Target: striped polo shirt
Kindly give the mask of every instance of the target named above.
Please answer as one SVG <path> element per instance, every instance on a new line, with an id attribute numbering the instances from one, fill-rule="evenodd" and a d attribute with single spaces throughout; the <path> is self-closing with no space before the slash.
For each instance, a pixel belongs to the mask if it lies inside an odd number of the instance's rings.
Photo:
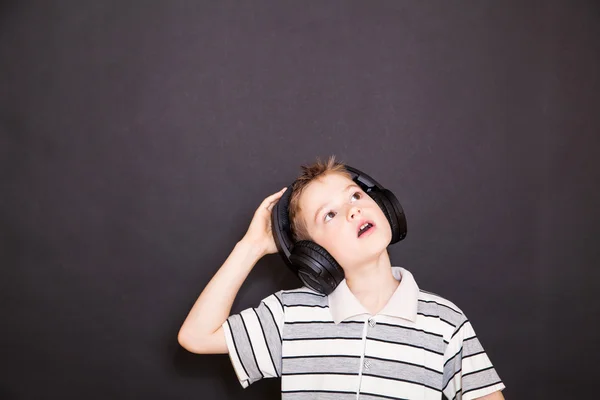
<path id="1" fill-rule="evenodd" d="M 385 307 L 377 315 L 371 315 L 354 296 L 344 280 L 328 297 L 306 287 L 278 292 L 264 299 L 258 306 L 230 316 L 223 325 L 232 365 L 243 388 L 262 378 L 281 377 L 282 399 L 293 400 L 324 399 L 328 400 L 373 399 L 442 399 L 442 394 L 448 399 L 473 399 L 505 388 L 491 363 L 466 316 L 456 305 L 437 295 L 420 290 L 410 272 L 404 268 L 392 267 L 393 274 L 400 284 Z"/>

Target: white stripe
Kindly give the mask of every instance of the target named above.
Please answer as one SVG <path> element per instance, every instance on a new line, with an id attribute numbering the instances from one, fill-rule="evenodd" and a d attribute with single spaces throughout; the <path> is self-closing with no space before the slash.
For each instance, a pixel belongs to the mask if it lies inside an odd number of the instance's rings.
<path id="1" fill-rule="evenodd" d="M 462 346 L 464 341 L 471 338 L 476 336 L 470 323 L 471 322 L 466 322 L 450 341 L 444 354 L 449 358 L 459 352 Z"/>
<path id="2" fill-rule="evenodd" d="M 413 399 L 439 400 L 441 396 L 439 391 L 416 384 L 388 379 L 369 376 L 364 376 L 361 385 L 361 393 L 370 393 L 392 397 L 399 397 Z"/>
<path id="3" fill-rule="evenodd" d="M 449 381 L 446 387 L 443 391 L 444 395 L 449 399 L 453 399 L 459 389 L 460 391 L 462 387 L 461 384 L 461 375 L 460 371 L 457 375 L 456 373 L 453 378 L 449 380 Z M 460 400 L 460 396 L 459 394 L 458 399 Z"/>
<path id="4" fill-rule="evenodd" d="M 249 386 L 248 382 L 249 378 L 247 374 L 244 371 L 244 369 L 240 361 L 239 356 L 235 348 L 231 332 L 228 324 L 226 320 L 222 325 L 225 335 L 226 343 L 228 348 L 229 354 L 234 370 L 239 381 L 241 385 L 245 388 Z"/>
<path id="5" fill-rule="evenodd" d="M 488 368 L 492 366 L 491 362 L 486 353 L 482 353 L 471 357 L 463 358 L 462 365 L 462 375 L 467 375 L 465 374 L 476 372 Z"/>
<path id="6" fill-rule="evenodd" d="M 332 316 L 328 308 L 301 306 L 295 306 L 293 307 L 286 307 L 285 313 L 286 315 L 286 322 L 311 322 L 315 321 L 328 322 L 332 322 L 333 320 Z"/>
<path id="7" fill-rule="evenodd" d="M 285 290 L 284 293 L 287 294 L 304 294 L 315 295 L 315 297 L 326 297 L 326 296 L 318 292 L 312 290 L 306 287 L 301 287 L 303 288 L 299 288 L 290 290 Z"/>
<path id="8" fill-rule="evenodd" d="M 256 314 L 252 309 L 247 309 L 240 313 L 245 323 L 253 350 L 257 361 L 259 370 L 267 377 L 276 377 L 277 375 L 272 362 L 271 358 L 260 323 Z"/>
<path id="9" fill-rule="evenodd" d="M 278 299 L 273 295 L 265 299 L 264 302 L 271 312 L 272 313 L 279 332 L 280 337 L 284 337 L 282 335 L 284 316 L 283 309 Z"/>
<path id="10" fill-rule="evenodd" d="M 341 391 L 355 393 L 355 389 L 357 384 L 357 375 L 351 375 L 319 374 L 307 374 L 305 375 L 286 375 L 284 380 L 282 380 L 282 391 L 297 391 L 314 390 L 337 391 Z"/>
<path id="11" fill-rule="evenodd" d="M 441 372 L 440 369 L 443 364 L 443 356 L 410 346 L 405 345 L 380 342 L 368 340 L 366 350 L 367 355 L 380 358 L 410 363 L 424 366 L 431 369 Z"/>
<path id="12" fill-rule="evenodd" d="M 463 396 L 462 395 L 462 400 L 471 400 L 476 399 L 495 392 L 498 391 L 505 389 L 505 385 L 502 383 L 500 383 L 489 387 L 476 390 L 468 392 L 468 393 Z"/>
<path id="13" fill-rule="evenodd" d="M 285 341 L 283 346 L 285 357 L 302 356 L 332 356 L 336 355 L 357 356 L 362 356 L 362 341 L 359 339 L 352 340 L 348 339 L 320 339 L 318 340 L 301 340 Z"/>
<path id="14" fill-rule="evenodd" d="M 436 317 L 427 316 L 421 315 L 417 315 L 415 326 L 419 329 L 423 330 L 430 333 L 435 333 L 442 336 L 448 342 L 455 330 L 455 327 L 443 321 Z"/>

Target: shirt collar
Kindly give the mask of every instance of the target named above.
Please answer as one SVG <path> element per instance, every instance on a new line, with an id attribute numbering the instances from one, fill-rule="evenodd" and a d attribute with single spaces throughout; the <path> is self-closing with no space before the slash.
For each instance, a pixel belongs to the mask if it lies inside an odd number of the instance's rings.
<path id="1" fill-rule="evenodd" d="M 419 289 L 412 274 L 406 269 L 399 267 L 392 267 L 392 274 L 400 283 L 388 302 L 378 315 L 384 315 L 406 319 L 414 322 L 416 321 Z M 329 307 L 335 323 L 338 324 L 342 321 L 351 317 L 364 314 L 370 314 L 352 293 L 347 285 L 345 278 L 328 297 Z"/>

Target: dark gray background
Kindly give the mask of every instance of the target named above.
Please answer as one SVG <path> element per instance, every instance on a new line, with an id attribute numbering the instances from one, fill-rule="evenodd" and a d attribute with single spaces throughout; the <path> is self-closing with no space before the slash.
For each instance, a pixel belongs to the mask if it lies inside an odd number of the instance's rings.
<path id="1" fill-rule="evenodd" d="M 406 240 L 390 248 L 393 263 L 411 270 L 422 288 L 445 296 L 466 311 L 504 382 L 508 399 L 563 399 L 589 396 L 600 371 L 597 362 L 600 351 L 597 339 L 600 213 L 600 6 L 595 1 L 270 1 L 157 1 L 51 2 L 3 1 L 0 7 L 0 318 L 0 399 L 224 399 L 279 398 L 279 381 L 269 379 L 241 390 L 226 355 L 197 356 L 185 352 L 176 342 L 177 331 L 199 293 L 240 239 L 261 199 L 295 179 L 300 165 L 331 154 L 370 174 L 394 192 L 405 207 L 409 228 Z M 250 306 L 277 290 L 299 284 L 275 254 L 260 261 L 237 296 L 234 312 Z"/>

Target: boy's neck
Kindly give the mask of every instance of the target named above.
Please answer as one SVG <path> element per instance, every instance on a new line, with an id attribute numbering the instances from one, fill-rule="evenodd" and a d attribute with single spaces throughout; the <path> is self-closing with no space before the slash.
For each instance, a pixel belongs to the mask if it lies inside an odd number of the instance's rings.
<path id="1" fill-rule="evenodd" d="M 345 277 L 347 286 L 360 303 L 373 315 L 376 314 L 383 309 L 399 285 L 399 281 L 393 276 L 389 256 L 386 249 L 377 259 L 345 272 Z"/>

